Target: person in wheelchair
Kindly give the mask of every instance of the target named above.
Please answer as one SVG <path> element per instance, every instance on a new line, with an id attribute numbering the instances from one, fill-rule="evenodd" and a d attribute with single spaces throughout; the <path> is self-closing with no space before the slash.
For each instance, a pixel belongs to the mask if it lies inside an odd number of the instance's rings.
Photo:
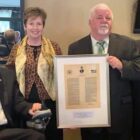
<path id="1" fill-rule="evenodd" d="M 0 65 L 0 140 L 41 140 L 45 140 L 45 136 L 42 134 L 32 129 L 27 129 L 17 128 L 16 121 L 16 117 L 15 113 L 22 114 L 22 116 L 33 117 L 36 113 L 37 109 L 39 111 L 41 108 L 41 104 L 39 103 L 29 103 L 25 101 L 23 96 L 20 92 L 16 83 L 15 73 L 14 70 L 8 68 L 4 65 Z"/>

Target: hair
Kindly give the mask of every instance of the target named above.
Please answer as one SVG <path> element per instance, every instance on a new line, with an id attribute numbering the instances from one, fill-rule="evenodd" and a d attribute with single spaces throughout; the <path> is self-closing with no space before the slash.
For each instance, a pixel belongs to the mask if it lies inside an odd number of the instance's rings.
<path id="1" fill-rule="evenodd" d="M 103 3 L 100 3 L 94 6 L 90 9 L 89 19 L 90 19 L 95 15 L 95 11 L 98 9 L 106 9 L 110 11 L 112 20 L 113 20 L 113 13 L 109 6 L 107 4 Z"/>
<path id="2" fill-rule="evenodd" d="M 27 8 L 24 12 L 24 25 L 26 25 L 27 21 L 30 17 L 39 17 L 40 16 L 42 18 L 43 22 L 43 26 L 45 26 L 45 21 L 47 17 L 47 16 L 46 12 L 42 9 L 38 7 L 31 7 Z"/>
<path id="3" fill-rule="evenodd" d="M 15 42 L 15 31 L 13 29 L 9 29 L 5 31 L 4 34 L 5 39 L 9 42 Z"/>

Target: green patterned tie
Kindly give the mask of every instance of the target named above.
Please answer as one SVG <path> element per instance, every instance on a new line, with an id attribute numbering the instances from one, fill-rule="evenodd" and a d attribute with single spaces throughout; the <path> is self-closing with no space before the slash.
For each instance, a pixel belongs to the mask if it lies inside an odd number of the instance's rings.
<path id="1" fill-rule="evenodd" d="M 99 41 L 98 43 L 97 41 L 98 50 L 98 54 L 105 54 L 105 48 L 104 47 L 105 41 Z"/>

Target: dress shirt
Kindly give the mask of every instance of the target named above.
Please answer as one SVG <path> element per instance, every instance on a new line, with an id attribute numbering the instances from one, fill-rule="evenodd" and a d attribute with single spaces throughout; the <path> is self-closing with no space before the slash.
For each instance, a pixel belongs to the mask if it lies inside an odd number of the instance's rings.
<path id="1" fill-rule="evenodd" d="M 92 44 L 93 54 L 98 54 L 98 47 L 97 42 L 101 41 L 99 40 L 94 39 L 91 35 L 91 40 Z M 105 43 L 104 46 L 105 54 L 109 53 L 108 52 L 109 41 L 109 37 L 108 37 L 104 39 Z"/>
<path id="2" fill-rule="evenodd" d="M 7 120 L 2 107 L 1 102 L 0 103 L 0 125 L 2 125 L 7 124 Z"/>

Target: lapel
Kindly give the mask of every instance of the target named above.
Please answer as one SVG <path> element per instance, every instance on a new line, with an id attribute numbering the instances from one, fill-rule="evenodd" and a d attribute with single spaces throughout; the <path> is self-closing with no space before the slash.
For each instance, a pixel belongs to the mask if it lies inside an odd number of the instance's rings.
<path id="1" fill-rule="evenodd" d="M 0 95 L 1 101 L 4 107 L 5 106 L 7 105 L 9 101 L 8 100 L 9 96 L 11 96 L 11 92 L 13 91 L 13 83 L 14 85 L 13 80 L 14 73 L 13 73 L 9 70 L 8 69 L 6 66 L 1 66 L 0 64 Z"/>
<path id="2" fill-rule="evenodd" d="M 87 46 L 86 45 L 87 49 L 87 53 L 89 54 L 93 54 L 92 44 L 90 35 L 88 35 L 85 39 Z"/>
<path id="3" fill-rule="evenodd" d="M 11 117 L 9 114 L 12 110 L 11 111 L 12 107 L 12 100 L 13 102 L 12 98 L 13 94 L 12 95 L 13 89 L 13 84 L 16 84 L 12 81 L 14 81 L 15 74 L 13 70 L 13 73 L 11 69 L 10 71 L 6 66 L 0 65 L 0 99 L 2 106 L 2 107 L 7 118 L 10 124 L 13 125 Z"/>
<path id="4" fill-rule="evenodd" d="M 109 36 L 109 44 L 108 53 L 111 55 L 115 55 L 117 51 L 118 53 L 119 50 L 118 44 L 119 45 L 118 39 L 116 35 L 117 34 L 111 33 Z"/>
<path id="5" fill-rule="evenodd" d="M 87 36 L 80 40 L 79 44 L 80 42 L 80 46 L 79 51 L 81 54 L 92 54 L 93 53 L 92 48 L 92 44 L 91 39 L 89 34 L 88 36 Z"/>
<path id="6" fill-rule="evenodd" d="M 7 68 L 6 66 L 2 65 L 0 65 L 0 99 L 2 106 L 4 112 L 7 118 L 10 125 L 13 125 L 13 123 L 12 119 L 10 115 L 12 111 L 11 109 L 14 108 L 10 105 L 14 104 L 11 102 L 13 102 L 13 98 L 12 100 L 13 94 L 13 90 L 15 82 L 16 74 L 15 76 L 15 71 L 12 70 Z"/>
<path id="7" fill-rule="evenodd" d="M 6 95 L 8 95 L 5 91 L 5 87 L 4 89 L 5 85 L 5 82 L 3 77 L 2 77 L 3 75 L 0 70 L 0 100 L 2 107 L 7 119 L 10 120 L 10 118 L 8 114 L 7 106 L 8 102 L 8 96 Z M 0 69 L 1 71 L 1 67 Z"/>

